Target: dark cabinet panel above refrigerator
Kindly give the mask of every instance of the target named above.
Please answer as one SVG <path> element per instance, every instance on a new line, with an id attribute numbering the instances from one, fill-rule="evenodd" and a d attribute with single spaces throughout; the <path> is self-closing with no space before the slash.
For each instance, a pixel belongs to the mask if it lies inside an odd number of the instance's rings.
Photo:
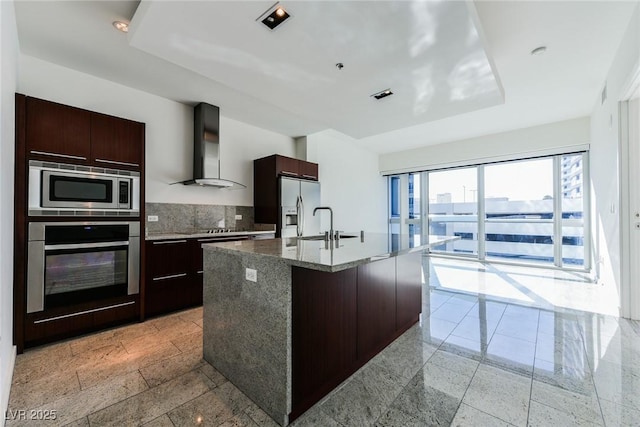
<path id="1" fill-rule="evenodd" d="M 254 197 L 255 223 L 280 224 L 281 216 L 279 186 L 278 181 L 279 177 L 299 178 L 305 180 L 314 181 L 318 181 L 318 164 L 284 156 L 278 155 L 273 155 L 263 158 L 254 160 Z M 281 227 L 277 227 L 278 232 Z M 276 237 L 281 237 L 278 233 Z"/>

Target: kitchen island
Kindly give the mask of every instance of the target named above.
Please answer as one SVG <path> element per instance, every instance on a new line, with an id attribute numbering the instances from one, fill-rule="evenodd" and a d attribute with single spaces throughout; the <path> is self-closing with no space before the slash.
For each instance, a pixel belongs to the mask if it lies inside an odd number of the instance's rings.
<path id="1" fill-rule="evenodd" d="M 281 425 L 286 425 L 305 411 L 418 321 L 421 310 L 422 280 L 422 251 L 458 237 L 430 236 L 428 242 L 418 245 L 409 236 L 366 233 L 337 241 L 307 240 L 298 238 L 204 244 L 204 358 Z"/>

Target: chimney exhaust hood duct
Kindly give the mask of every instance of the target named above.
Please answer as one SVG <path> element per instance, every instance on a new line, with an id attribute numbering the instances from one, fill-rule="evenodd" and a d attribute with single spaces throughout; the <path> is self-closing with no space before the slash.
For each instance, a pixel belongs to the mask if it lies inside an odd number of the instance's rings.
<path id="1" fill-rule="evenodd" d="M 247 187 L 244 185 L 233 181 L 222 179 L 220 175 L 219 107 L 204 103 L 200 103 L 194 107 L 194 123 L 193 178 L 194 179 L 182 182 L 186 185 L 191 185 L 195 184 L 203 186 L 209 186 L 228 189 L 242 189 Z"/>

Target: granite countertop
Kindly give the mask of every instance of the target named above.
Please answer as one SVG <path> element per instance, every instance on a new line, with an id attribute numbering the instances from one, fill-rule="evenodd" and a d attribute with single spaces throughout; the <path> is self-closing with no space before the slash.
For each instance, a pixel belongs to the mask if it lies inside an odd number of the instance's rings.
<path id="1" fill-rule="evenodd" d="M 306 240 L 298 238 L 281 238 L 266 240 L 211 243 L 203 244 L 203 248 L 207 250 L 236 253 L 254 254 L 286 260 L 289 264 L 316 270 L 335 272 L 374 261 L 404 254 L 424 250 L 451 241 L 460 239 L 459 237 L 443 236 L 429 236 L 429 242 L 418 245 L 407 235 L 394 235 L 393 243 L 389 243 L 389 235 L 385 233 L 365 233 L 362 240 L 359 234 L 353 238 L 341 238 L 337 243 L 337 248 L 335 241 L 326 242 L 322 240 Z"/>
<path id="2" fill-rule="evenodd" d="M 275 234 L 275 231 L 271 230 L 272 231 L 242 231 L 218 233 L 197 232 L 191 233 L 174 233 L 152 234 L 145 237 L 145 240 L 149 241 L 154 240 L 168 240 L 175 239 L 198 238 L 219 238 L 239 236 L 248 236 L 270 234 Z"/>

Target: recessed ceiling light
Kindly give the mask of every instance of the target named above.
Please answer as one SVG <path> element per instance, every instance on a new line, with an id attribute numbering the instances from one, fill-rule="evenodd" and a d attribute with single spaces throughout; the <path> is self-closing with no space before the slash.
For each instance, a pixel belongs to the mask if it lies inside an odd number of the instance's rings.
<path id="1" fill-rule="evenodd" d="M 541 55 L 545 53 L 547 48 L 545 47 L 547 46 L 540 46 L 530 51 L 531 55 Z"/>
<path id="2" fill-rule="evenodd" d="M 390 89 L 386 89 L 384 90 L 379 92 L 371 95 L 370 96 L 375 98 L 377 99 L 381 99 L 394 94 L 393 93 Z"/>
<path id="3" fill-rule="evenodd" d="M 122 32 L 127 33 L 129 28 L 129 24 L 125 22 L 121 21 L 114 21 L 112 24 L 116 29 Z"/>
<path id="4" fill-rule="evenodd" d="M 259 17 L 255 20 L 261 22 L 271 30 L 273 30 L 288 19 L 291 15 L 277 2 L 275 4 Z"/>

